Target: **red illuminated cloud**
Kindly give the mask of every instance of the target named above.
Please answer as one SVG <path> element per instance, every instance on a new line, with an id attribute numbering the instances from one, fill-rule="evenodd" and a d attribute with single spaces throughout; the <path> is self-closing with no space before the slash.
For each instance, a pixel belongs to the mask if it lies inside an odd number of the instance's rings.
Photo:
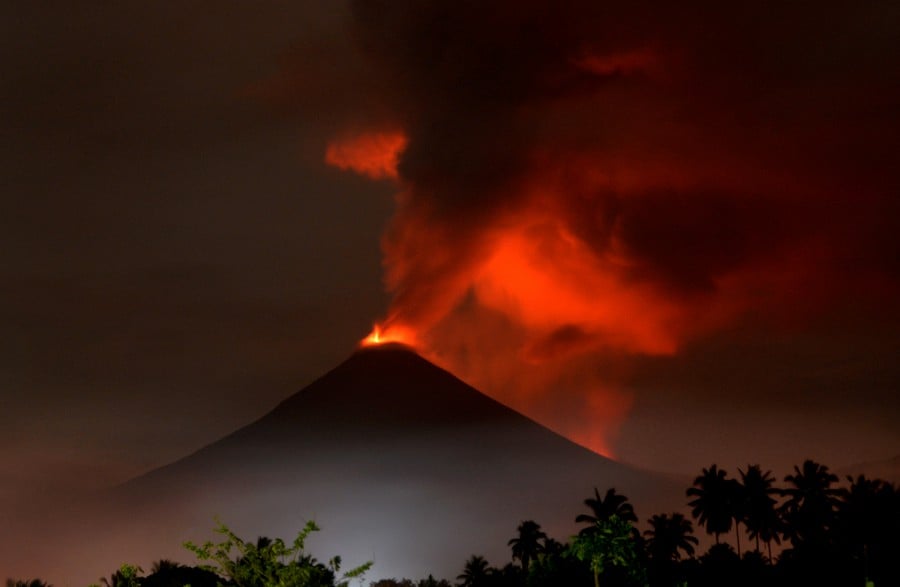
<path id="1" fill-rule="evenodd" d="M 397 132 L 372 132 L 355 135 L 334 140 L 328 144 L 325 156 L 326 163 L 341 169 L 350 170 L 373 179 L 397 179 L 397 165 L 400 154 L 406 146 L 407 140 L 403 133 Z"/>
<path id="2" fill-rule="evenodd" d="M 825 5 L 815 14 L 779 3 L 724 14 L 696 5 L 662 3 L 651 10 L 596 2 L 480 4 L 355 2 L 354 38 L 367 65 L 353 110 L 327 112 L 335 120 L 368 120 L 370 131 L 331 142 L 325 157 L 330 164 L 373 177 L 398 179 L 397 211 L 383 241 L 387 286 L 394 299 L 381 328 L 412 333 L 420 351 L 504 401 L 606 451 L 630 400 L 621 390 L 628 355 L 676 355 L 685 344 L 726 328 L 751 311 L 767 328 L 811 318 L 849 295 L 883 296 L 897 288 L 897 243 L 896 166 L 885 165 L 885 153 L 898 153 L 897 136 L 883 120 L 896 120 L 897 89 L 885 77 L 893 59 L 871 49 L 889 38 L 888 28 L 872 30 L 858 44 L 828 45 L 819 35 L 854 35 L 862 14 Z M 594 427 L 576 423 L 592 412 Z M 602 359 L 608 368 L 600 374 L 594 365 Z"/>

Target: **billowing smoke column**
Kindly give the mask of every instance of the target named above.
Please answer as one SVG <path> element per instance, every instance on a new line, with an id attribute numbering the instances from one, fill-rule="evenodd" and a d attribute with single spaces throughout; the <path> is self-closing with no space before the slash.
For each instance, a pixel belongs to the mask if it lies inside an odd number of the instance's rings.
<path id="1" fill-rule="evenodd" d="M 891 60 L 873 49 L 891 39 L 891 26 L 869 19 L 865 8 L 819 6 L 816 14 L 779 3 L 721 12 L 716 4 L 563 2 L 454 2 L 353 2 L 352 33 L 342 54 L 349 64 L 340 76 L 319 66 L 303 88 L 320 87 L 320 96 L 352 96 L 314 105 L 329 114 L 333 139 L 325 157 L 330 164 L 397 183 L 397 211 L 383 241 L 387 286 L 394 300 L 377 333 L 378 340 L 404 340 L 473 384 L 604 453 L 631 401 L 620 385 L 628 378 L 630 356 L 667 355 L 748 315 L 770 327 L 816 314 L 840 297 L 895 288 L 898 251 L 883 248 L 900 215 L 890 197 L 896 177 L 882 161 L 897 150 L 897 136 L 882 124 L 898 94 L 888 82 Z M 867 43 L 833 43 L 836 35 L 854 39 L 865 24 Z"/>

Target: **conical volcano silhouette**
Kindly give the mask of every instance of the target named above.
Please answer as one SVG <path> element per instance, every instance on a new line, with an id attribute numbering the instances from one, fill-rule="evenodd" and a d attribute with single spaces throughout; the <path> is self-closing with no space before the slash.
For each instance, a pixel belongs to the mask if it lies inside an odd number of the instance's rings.
<path id="1" fill-rule="evenodd" d="M 521 521 L 533 518 L 552 536 L 563 541 L 578 530 L 573 518 L 586 510 L 582 502 L 594 492 L 612 487 L 629 496 L 642 517 L 672 508 L 680 496 L 680 486 L 666 478 L 623 465 L 589 451 L 490 398 L 404 347 L 388 345 L 363 349 L 253 423 L 183 459 L 130 481 L 119 489 L 115 507 L 129 512 L 128 526 L 138 540 L 117 540 L 122 562 L 167 556 L 191 562 L 188 554 L 177 549 L 183 540 L 208 538 L 215 515 L 248 537 L 263 535 L 290 538 L 310 518 L 324 529 L 310 544 L 328 554 L 340 553 L 349 564 L 375 560 L 371 577 L 457 576 L 466 558 L 477 552 L 499 566 L 510 560 L 507 542 Z"/>

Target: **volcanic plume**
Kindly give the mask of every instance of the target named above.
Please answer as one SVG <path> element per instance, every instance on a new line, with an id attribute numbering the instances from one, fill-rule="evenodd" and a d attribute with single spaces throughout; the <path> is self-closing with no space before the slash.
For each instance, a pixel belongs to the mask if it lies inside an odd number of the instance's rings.
<path id="1" fill-rule="evenodd" d="M 336 137 L 326 149 L 328 164 L 397 183 L 396 213 L 383 239 L 386 287 L 393 297 L 378 337 L 413 342 L 423 354 L 494 395 L 605 453 L 631 400 L 624 390 L 636 359 L 671 355 L 723 330 L 747 326 L 767 337 L 849 304 L 879 307 L 897 293 L 897 176 L 888 154 L 897 153 L 896 112 L 896 38 L 867 3 L 821 5 L 814 14 L 799 6 L 765 3 L 725 12 L 705 3 L 352 2 L 350 36 L 334 55 L 352 65 L 331 76 L 301 51 L 299 69 L 285 73 L 279 98 L 315 110 Z"/>

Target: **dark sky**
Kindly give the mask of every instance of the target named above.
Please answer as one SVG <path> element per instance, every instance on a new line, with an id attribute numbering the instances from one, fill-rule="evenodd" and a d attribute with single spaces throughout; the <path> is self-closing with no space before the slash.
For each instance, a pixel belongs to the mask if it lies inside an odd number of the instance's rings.
<path id="1" fill-rule="evenodd" d="M 5 419 L 0 436 L 0 496 L 15 503 L 40 492 L 103 486 L 170 461 L 256 418 L 347 356 L 376 320 L 415 332 L 421 352 L 505 402 L 571 437 L 641 466 L 692 473 L 714 461 L 727 468 L 758 461 L 779 473 L 808 456 L 836 466 L 900 454 L 900 306 L 900 217 L 898 8 L 891 2 L 850 2 L 786 8 L 776 1 L 739 8 L 712 3 L 661 3 L 401 2 L 105 3 L 87 7 L 23 1 L 3 5 L 0 98 L 3 149 L 0 398 Z M 373 137 L 402 138 L 395 178 L 372 179 L 325 163 L 326 149 Z"/>

